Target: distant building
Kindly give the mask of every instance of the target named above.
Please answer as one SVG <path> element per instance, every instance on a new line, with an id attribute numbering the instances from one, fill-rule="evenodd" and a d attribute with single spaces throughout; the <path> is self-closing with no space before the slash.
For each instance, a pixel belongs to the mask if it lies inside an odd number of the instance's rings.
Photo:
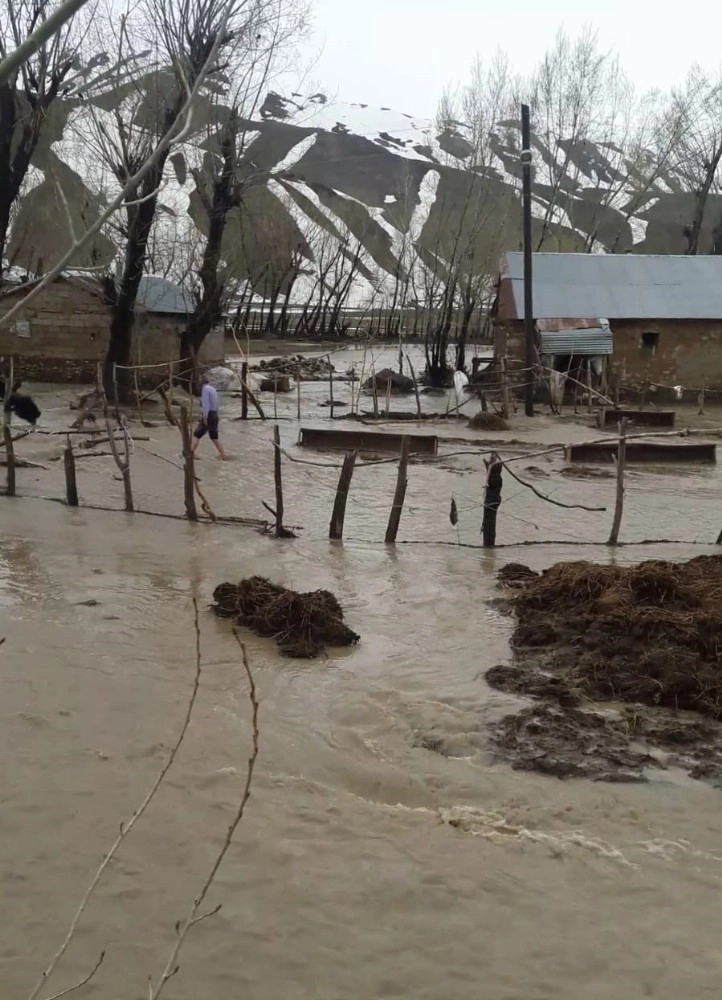
<path id="1" fill-rule="evenodd" d="M 533 260 L 533 311 L 536 323 L 536 349 L 548 367 L 563 370 L 585 358 L 595 358 L 593 369 L 626 382 L 648 381 L 664 385 L 681 385 L 693 388 L 703 385 L 722 387 L 722 256 L 612 255 L 557 253 L 535 253 Z M 493 325 L 496 356 L 507 356 L 516 368 L 524 364 L 525 352 L 523 323 L 524 309 L 523 254 L 511 251 L 502 257 Z"/>
<path id="2" fill-rule="evenodd" d="M 100 277 L 92 272 L 68 271 L 51 283 L 7 326 L 0 326 L 0 355 L 17 358 L 16 370 L 26 380 L 49 381 L 94 381 L 98 362 L 103 360 L 107 351 L 111 318 L 111 298 L 114 288 L 111 276 Z M 180 360 L 180 338 L 193 307 L 189 294 L 179 286 L 162 277 L 143 276 L 139 290 L 131 349 L 131 364 L 163 364 Z M 198 360 L 205 364 L 218 364 L 224 360 L 224 332 L 220 327 L 206 338 Z M 6 286 L 0 296 L 0 316 L 31 289 L 34 281 Z"/>

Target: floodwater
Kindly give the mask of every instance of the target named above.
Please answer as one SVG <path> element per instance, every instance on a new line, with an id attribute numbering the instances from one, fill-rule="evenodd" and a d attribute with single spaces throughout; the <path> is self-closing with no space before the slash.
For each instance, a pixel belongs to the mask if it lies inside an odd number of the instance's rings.
<path id="1" fill-rule="evenodd" d="M 16 449 L 46 468 L 18 470 L 18 499 L 1 499 L 0 594 L 2 647 L 0 864 L 5 918 L 0 926 L 3 998 L 24 998 L 58 946 L 101 857 L 148 790 L 183 720 L 195 670 L 192 597 L 201 608 L 203 667 L 199 698 L 184 745 L 157 796 L 122 846 L 92 898 L 63 962 L 41 996 L 51 996 L 85 977 L 105 949 L 105 962 L 80 995 L 102 1000 L 141 1000 L 164 968 L 176 931 L 211 867 L 242 791 L 250 745 L 248 688 L 229 625 L 206 610 L 215 584 L 259 572 L 298 590 L 327 586 L 338 595 L 361 644 L 310 662 L 281 659 L 271 642 L 244 635 L 260 698 L 260 752 L 250 803 L 207 903 L 222 909 L 193 928 L 165 994 L 178 1000 L 373 1000 L 382 998 L 477 1000 L 680 999 L 717 995 L 722 968 L 717 919 L 722 878 L 722 800 L 718 791 L 675 772 L 656 772 L 647 785 L 607 785 L 518 773 L 489 757 L 484 736 L 489 721 L 518 703 L 484 685 L 483 671 L 509 657 L 510 622 L 491 605 L 497 567 L 512 559 L 540 568 L 564 558 L 608 559 L 604 542 L 612 514 L 551 507 L 514 480 L 505 480 L 498 539 L 512 547 L 487 553 L 478 548 L 482 478 L 481 450 L 468 430 L 439 424 L 443 452 L 472 451 L 430 464 L 412 463 L 398 547 L 382 544 L 396 476 L 393 464 L 357 469 L 351 489 L 344 544 L 329 544 L 327 532 L 338 469 L 284 460 L 286 521 L 303 529 L 296 540 L 278 541 L 242 525 L 190 525 L 181 520 L 62 506 L 42 498 L 62 496 L 61 438 L 34 436 Z M 690 544 L 624 547 L 616 559 L 684 558 L 705 552 L 720 528 L 718 471 L 689 469 L 682 478 L 656 470 L 632 473 L 621 537 L 683 539 Z M 239 402 L 223 400 L 222 431 L 233 461 L 218 463 L 204 441 L 199 469 L 206 495 L 219 516 L 267 517 L 260 500 L 274 503 L 269 423 L 233 421 Z M 182 512 L 177 433 L 159 424 L 138 434 L 131 468 L 138 505 L 148 511 Z M 562 502 L 612 507 L 614 480 L 565 478 L 558 457 L 518 461 L 519 475 Z M 81 502 L 120 507 L 123 493 L 111 458 L 77 461 Z M 509 454 L 553 442 L 597 436 L 577 423 L 515 420 Z M 277 402 L 284 449 L 293 457 L 336 466 L 339 457 L 299 451 L 294 396 Z M 67 392 L 39 391 L 45 428 L 67 426 Z M 326 387 L 303 385 L 303 423 L 326 422 Z M 447 758 L 416 746 L 420 736 L 436 733 L 455 754 Z M 460 510 L 459 532 L 448 520 L 452 492 Z M 348 387 L 337 385 L 334 398 L 348 399 Z M 558 543 L 521 548 L 529 540 Z"/>

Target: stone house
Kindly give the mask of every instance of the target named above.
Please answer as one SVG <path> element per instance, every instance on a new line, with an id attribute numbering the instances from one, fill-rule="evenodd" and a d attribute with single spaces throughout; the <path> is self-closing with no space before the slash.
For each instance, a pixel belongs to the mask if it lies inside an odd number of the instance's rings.
<path id="1" fill-rule="evenodd" d="M 94 382 L 98 363 L 102 361 L 107 351 L 111 318 L 109 293 L 113 292 L 112 278 L 79 271 L 67 271 L 46 288 L 7 326 L 0 326 L 0 355 L 15 357 L 17 373 L 27 381 Z M 144 275 L 139 291 L 131 350 L 131 363 L 137 365 L 157 365 L 180 361 L 180 337 L 192 308 L 190 297 L 186 291 L 165 278 Z M 199 359 L 202 364 L 222 364 L 225 355 L 223 330 L 219 327 L 206 338 Z M 5 288 L 0 299 L 0 315 L 26 294 L 32 284 L 26 283 Z M 142 382 L 153 381 L 156 376 L 140 372 Z"/>
<path id="2" fill-rule="evenodd" d="M 593 369 L 603 381 L 611 378 L 623 385 L 647 381 L 666 386 L 681 385 L 689 388 L 722 387 L 722 256 L 618 255 L 563 253 L 535 253 L 533 259 L 533 309 L 535 320 L 536 349 L 546 367 L 565 371 L 583 359 L 593 359 Z M 493 320 L 495 356 L 507 356 L 511 368 L 525 365 L 523 254 L 508 251 L 501 262 Z"/>

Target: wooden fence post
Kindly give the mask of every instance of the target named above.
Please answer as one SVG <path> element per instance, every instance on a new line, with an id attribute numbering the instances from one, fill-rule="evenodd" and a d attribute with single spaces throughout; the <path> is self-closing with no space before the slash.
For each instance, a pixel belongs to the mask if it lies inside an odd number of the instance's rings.
<path id="1" fill-rule="evenodd" d="M 497 453 L 492 453 L 490 460 L 486 462 L 487 468 L 487 479 L 485 488 L 483 517 L 481 530 L 483 547 L 492 549 L 496 544 L 496 526 L 498 509 L 500 505 L 503 482 L 502 473 L 503 466 Z"/>
<path id="2" fill-rule="evenodd" d="M 587 358 L 586 371 L 586 378 L 588 402 L 588 413 L 593 413 L 592 385 L 592 376 L 591 363 L 589 358 Z"/>
<path id="3" fill-rule="evenodd" d="M 500 360 L 501 375 L 502 407 L 501 417 L 507 421 L 510 416 L 509 394 L 508 371 L 507 359 L 504 355 Z"/>
<path id="4" fill-rule="evenodd" d="M 241 393 L 241 419 L 246 420 L 248 419 L 248 391 L 247 387 L 248 375 L 248 363 L 244 361 L 241 367 L 242 395 Z"/>
<path id="5" fill-rule="evenodd" d="M 334 391 L 333 372 L 332 368 L 329 372 L 329 379 L 330 419 L 333 420 L 334 414 Z"/>
<path id="6" fill-rule="evenodd" d="M 115 432 L 111 427 L 107 406 L 107 399 L 105 403 L 104 414 L 112 453 L 117 466 L 121 473 L 124 488 L 125 504 L 125 511 L 134 512 L 134 505 L 130 474 L 130 453 L 128 433 L 127 429 L 123 423 L 120 411 L 119 396 L 117 377 L 117 367 L 113 365 L 113 387 L 116 418 L 119 428 L 123 431 L 124 451 L 124 456 L 122 460 L 118 451 L 117 442 L 114 436 Z"/>
<path id="7" fill-rule="evenodd" d="M 343 536 L 343 530 L 347 500 L 358 451 L 346 452 L 343 463 L 338 483 L 329 530 L 329 539 L 334 540 L 340 540 Z"/>
<path id="8" fill-rule="evenodd" d="M 280 431 L 277 423 L 274 427 L 274 476 L 276 503 L 276 538 L 284 537 L 283 521 L 284 509 L 282 479 L 280 438 Z"/>
<path id="9" fill-rule="evenodd" d="M 190 521 L 197 521 L 197 511 L 195 503 L 195 488 L 194 457 L 191 447 L 191 436 L 188 409 L 183 404 L 180 408 L 180 424 L 184 465 L 184 496 L 186 515 Z"/>
<path id="10" fill-rule="evenodd" d="M 407 361 L 411 376 L 413 380 L 416 402 L 417 412 L 417 416 L 420 420 L 422 416 L 420 395 L 417 381 L 413 365 L 409 356 L 407 354 Z"/>
<path id="11" fill-rule="evenodd" d="M 79 506 L 76 477 L 76 469 L 74 455 L 70 437 L 68 434 L 66 447 L 64 453 L 64 466 L 66 486 L 66 498 L 68 506 L 75 507 Z"/>
<path id="12" fill-rule="evenodd" d="M 10 356 L 5 389 L 5 394 L 3 410 L 3 440 L 6 452 L 7 472 L 7 482 L 6 495 L 12 497 L 16 495 L 16 472 L 14 446 L 11 431 L 11 398 L 15 380 L 14 367 L 14 359 Z"/>
<path id="13" fill-rule="evenodd" d="M 619 422 L 619 437 L 617 457 L 617 483 L 615 509 L 613 523 L 607 545 L 617 546 L 623 512 L 626 451 L 626 440 L 627 418 L 625 417 Z"/>
<path id="14" fill-rule="evenodd" d="M 698 415 L 704 415 L 705 397 L 705 383 L 703 382 L 699 393 L 698 400 Z"/>
<path id="15" fill-rule="evenodd" d="M 395 544 L 405 497 L 408 479 L 407 473 L 410 445 L 410 439 L 408 435 L 403 435 L 401 442 L 401 448 L 396 487 L 385 538 L 385 542 L 389 544 Z"/>
<path id="16" fill-rule="evenodd" d="M 299 366 L 296 373 L 297 381 L 297 418 L 300 422 L 301 418 L 301 370 Z"/>

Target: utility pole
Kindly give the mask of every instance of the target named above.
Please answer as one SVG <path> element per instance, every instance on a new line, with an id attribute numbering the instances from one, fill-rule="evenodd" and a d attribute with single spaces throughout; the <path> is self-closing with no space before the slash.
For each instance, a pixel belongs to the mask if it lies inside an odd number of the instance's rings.
<path id="1" fill-rule="evenodd" d="M 524 284 L 524 317 L 526 370 L 525 375 L 525 412 L 528 417 L 534 416 L 534 388 L 532 372 L 534 365 L 534 332 L 532 270 L 532 227 L 531 204 L 531 161 L 530 110 L 528 104 L 521 104 L 522 141 L 521 162 L 522 166 L 523 222 L 523 262 Z"/>

